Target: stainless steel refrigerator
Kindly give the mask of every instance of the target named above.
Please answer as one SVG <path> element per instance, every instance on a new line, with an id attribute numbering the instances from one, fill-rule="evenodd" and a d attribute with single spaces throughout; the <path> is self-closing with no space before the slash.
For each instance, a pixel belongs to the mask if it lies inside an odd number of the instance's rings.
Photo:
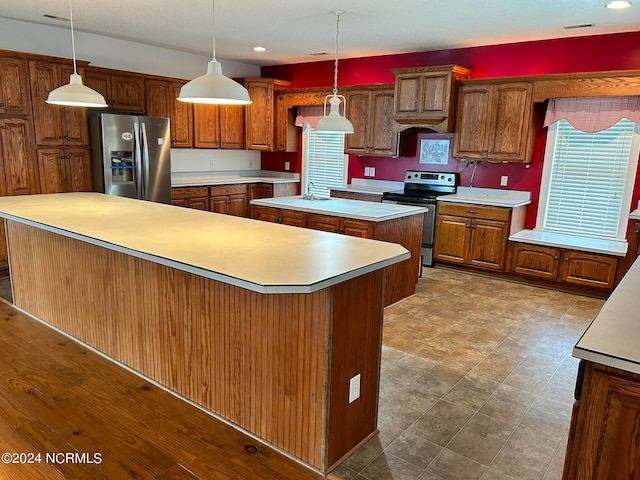
<path id="1" fill-rule="evenodd" d="M 113 195 L 171 204 L 170 134 L 169 118 L 151 117 L 127 114 L 91 113 L 89 117 L 93 166 L 94 190 Z"/>

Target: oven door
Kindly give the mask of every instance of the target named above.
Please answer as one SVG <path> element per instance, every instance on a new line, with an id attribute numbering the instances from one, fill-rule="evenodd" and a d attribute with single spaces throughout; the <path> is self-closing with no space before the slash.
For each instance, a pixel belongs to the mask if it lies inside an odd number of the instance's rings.
<path id="1" fill-rule="evenodd" d="M 423 265 L 428 266 L 433 266 L 433 248 L 436 214 L 436 201 L 427 203 L 395 200 L 383 199 L 383 203 L 390 203 L 395 204 L 416 206 L 428 209 L 427 210 L 424 215 L 424 219 L 422 237 L 422 247 Z"/>

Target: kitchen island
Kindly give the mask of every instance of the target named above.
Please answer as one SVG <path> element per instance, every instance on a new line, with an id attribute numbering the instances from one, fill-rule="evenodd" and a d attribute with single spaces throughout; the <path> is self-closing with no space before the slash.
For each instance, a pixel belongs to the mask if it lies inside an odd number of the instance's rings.
<path id="1" fill-rule="evenodd" d="M 376 432 L 385 267 L 408 258 L 409 253 L 399 245 L 308 230 L 94 193 L 0 197 L 0 216 L 5 217 L 14 306 L 275 447 L 322 473 L 329 471 Z"/>
<path id="2" fill-rule="evenodd" d="M 385 288 L 385 307 L 415 293 L 415 289 L 421 272 L 421 250 L 425 212 L 423 207 L 335 198 L 310 199 L 298 196 L 251 200 L 251 215 L 254 219 L 325 231 L 401 244 L 410 252 L 411 257 L 407 260 L 387 268 Z"/>
<path id="3" fill-rule="evenodd" d="M 581 359 L 575 391 L 575 399 L 567 448 L 563 480 L 618 479 L 640 479 L 640 326 L 639 322 L 640 314 L 640 261 L 636 261 L 632 266 L 573 349 L 573 356 Z"/>

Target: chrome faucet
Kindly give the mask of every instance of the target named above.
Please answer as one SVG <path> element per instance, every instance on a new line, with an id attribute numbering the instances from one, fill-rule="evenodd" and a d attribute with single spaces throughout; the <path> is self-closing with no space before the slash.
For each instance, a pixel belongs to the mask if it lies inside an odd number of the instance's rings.
<path id="1" fill-rule="evenodd" d="M 308 182 L 307 187 L 307 191 L 306 195 L 303 195 L 303 198 L 307 199 L 314 200 L 314 194 L 310 191 L 312 187 L 313 189 L 314 187 L 314 183 L 312 182 Z"/>

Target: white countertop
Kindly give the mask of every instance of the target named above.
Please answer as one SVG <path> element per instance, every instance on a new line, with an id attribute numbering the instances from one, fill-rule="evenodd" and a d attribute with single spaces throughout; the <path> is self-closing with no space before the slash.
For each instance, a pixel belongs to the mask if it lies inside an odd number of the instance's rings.
<path id="1" fill-rule="evenodd" d="M 292 196 L 252 200 L 251 204 L 276 208 L 281 208 L 309 213 L 313 213 L 375 222 L 379 222 L 427 212 L 426 208 L 412 206 L 362 201 L 337 198 L 318 200 L 305 199 L 300 196 Z"/>
<path id="2" fill-rule="evenodd" d="M 410 258 L 409 252 L 401 245 L 288 226 L 174 206 L 95 193 L 67 193 L 63 194 L 13 196 L 0 197 L 0 216 L 137 257 L 261 293 L 310 293 L 401 261 Z"/>
<path id="3" fill-rule="evenodd" d="M 582 359 L 634 373 L 640 374 L 640 313 L 640 263 L 637 259 L 573 349 L 573 356 Z"/>
<path id="4" fill-rule="evenodd" d="M 530 244 L 541 245 L 559 248 L 566 248 L 595 253 L 612 255 L 624 257 L 626 254 L 628 246 L 627 242 L 584 237 L 536 230 L 522 230 L 507 238 L 511 241 Z"/>
<path id="5" fill-rule="evenodd" d="M 531 202 L 531 193 L 523 191 L 495 189 L 468 187 L 457 187 L 457 194 L 443 195 L 438 197 L 438 201 L 447 202 L 453 202 L 477 204 L 483 205 L 509 207 L 513 208 L 530 204 Z"/>
<path id="6" fill-rule="evenodd" d="M 247 176 L 203 176 L 201 177 L 177 178 L 172 178 L 171 183 L 173 187 L 202 186 L 230 184 L 251 183 L 300 183 L 300 178 L 287 178 L 263 176 L 257 176 L 253 177 Z"/>
<path id="7" fill-rule="evenodd" d="M 629 218 L 635 220 L 640 220 L 640 208 L 638 208 L 630 213 Z"/>

